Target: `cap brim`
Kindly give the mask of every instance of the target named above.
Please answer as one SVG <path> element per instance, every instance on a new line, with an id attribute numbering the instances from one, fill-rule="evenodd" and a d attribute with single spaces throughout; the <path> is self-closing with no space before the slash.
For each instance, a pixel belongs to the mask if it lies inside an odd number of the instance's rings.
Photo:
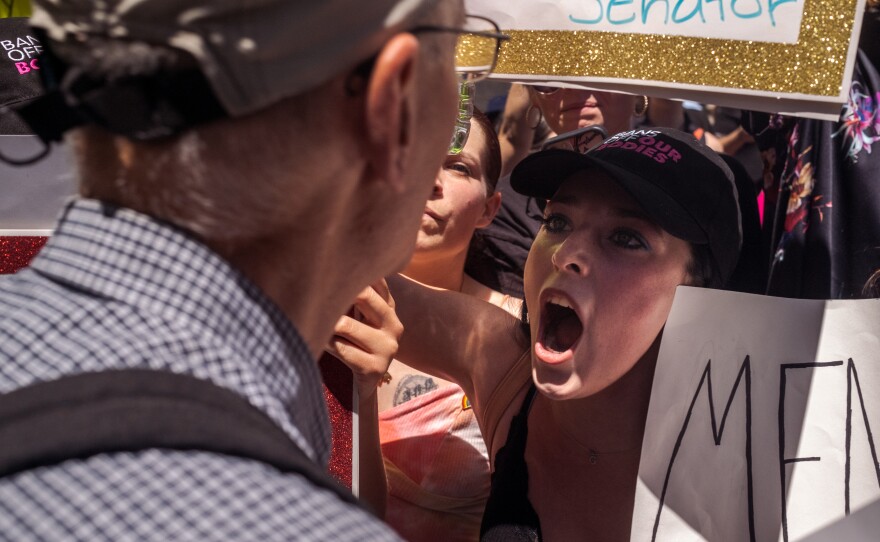
<path id="1" fill-rule="evenodd" d="M 0 109 L 0 135 L 33 135 L 33 131 L 26 121 L 18 114 L 18 110 L 36 101 L 40 95 L 23 98 L 7 104 L 5 110 Z"/>
<path id="2" fill-rule="evenodd" d="M 650 218 L 672 235 L 689 242 L 700 244 L 708 244 L 708 236 L 695 219 L 673 198 L 654 182 L 589 155 L 561 149 L 551 149 L 527 156 L 514 169 L 511 175 L 511 186 L 518 192 L 525 195 L 551 200 L 563 182 L 576 173 L 593 169 L 602 170 L 632 196 Z"/>

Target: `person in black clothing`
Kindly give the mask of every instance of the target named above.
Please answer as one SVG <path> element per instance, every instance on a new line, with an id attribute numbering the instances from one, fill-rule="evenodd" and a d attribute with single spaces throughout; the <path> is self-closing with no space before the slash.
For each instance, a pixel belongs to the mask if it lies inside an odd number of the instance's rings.
<path id="1" fill-rule="evenodd" d="M 880 130 L 878 107 L 880 95 L 880 2 L 867 2 L 848 98 L 837 121 L 789 117 L 752 112 L 744 117 L 744 124 L 754 136 L 764 161 L 764 258 L 769 267 L 764 293 L 775 296 L 814 299 L 843 299 L 864 297 L 863 287 L 880 264 L 880 193 L 877 189 L 877 180 L 880 175 Z"/>

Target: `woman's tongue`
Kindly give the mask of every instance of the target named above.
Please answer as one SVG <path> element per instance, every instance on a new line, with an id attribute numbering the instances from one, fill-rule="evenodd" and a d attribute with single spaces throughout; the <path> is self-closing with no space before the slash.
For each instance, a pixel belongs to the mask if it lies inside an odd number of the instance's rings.
<path id="1" fill-rule="evenodd" d="M 545 309 L 546 324 L 544 330 L 542 341 L 544 347 L 550 350 L 558 352 L 564 352 L 570 349 L 575 343 L 580 336 L 583 330 L 582 324 L 574 311 L 568 308 L 553 304 L 548 304 Z"/>

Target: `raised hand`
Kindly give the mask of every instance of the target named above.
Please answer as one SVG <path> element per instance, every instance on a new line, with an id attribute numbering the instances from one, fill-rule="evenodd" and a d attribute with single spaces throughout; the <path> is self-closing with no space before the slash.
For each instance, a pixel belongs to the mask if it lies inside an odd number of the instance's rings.
<path id="1" fill-rule="evenodd" d="M 353 372 L 359 395 L 362 399 L 374 395 L 377 387 L 385 375 L 389 365 L 397 352 L 399 341 L 403 332 L 403 327 L 395 311 L 395 305 L 386 282 L 382 280 L 363 290 L 357 297 L 349 313 L 339 318 L 334 330 L 334 334 L 325 350 L 346 364 Z"/>

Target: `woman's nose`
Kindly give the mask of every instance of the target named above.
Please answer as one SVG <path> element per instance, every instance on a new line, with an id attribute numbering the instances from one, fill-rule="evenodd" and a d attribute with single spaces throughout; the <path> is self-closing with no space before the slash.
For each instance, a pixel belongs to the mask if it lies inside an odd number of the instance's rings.
<path id="1" fill-rule="evenodd" d="M 558 245 L 551 258 L 553 265 L 559 270 L 573 273 L 579 276 L 585 276 L 589 270 L 589 258 L 588 249 L 585 238 L 579 238 L 571 235 Z"/>
<path id="2" fill-rule="evenodd" d="M 438 173 L 435 177 L 435 181 L 433 187 L 432 194 L 432 198 L 437 198 L 442 196 L 443 192 L 442 182 L 441 177 L 442 173 Z"/>

